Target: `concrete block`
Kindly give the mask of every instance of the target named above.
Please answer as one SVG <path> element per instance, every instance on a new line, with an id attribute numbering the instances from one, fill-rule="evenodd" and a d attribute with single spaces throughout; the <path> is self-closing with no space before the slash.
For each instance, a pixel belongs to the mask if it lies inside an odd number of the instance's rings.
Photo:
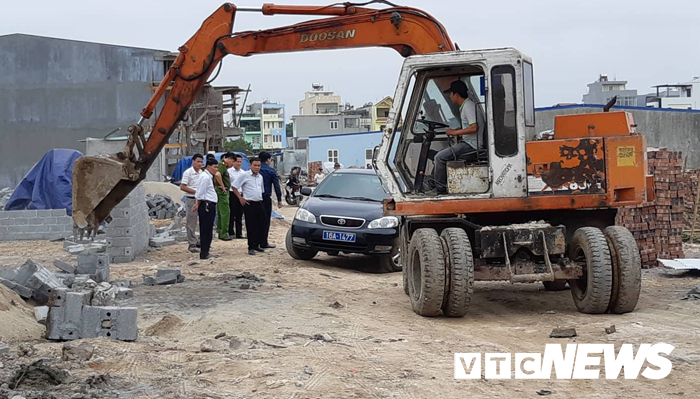
<path id="1" fill-rule="evenodd" d="M 130 256 L 116 256 L 112 258 L 112 262 L 116 264 L 117 263 L 129 263 L 133 261 L 134 259 L 134 257 Z"/>
<path id="2" fill-rule="evenodd" d="M 46 217 L 51 217 L 52 215 L 52 210 L 48 209 L 49 210 L 36 210 L 36 216 L 41 218 Z"/>
<path id="3" fill-rule="evenodd" d="M 163 275 L 172 274 L 181 275 L 181 270 L 179 269 L 158 269 L 156 273 L 156 277 L 165 276 Z"/>
<path id="4" fill-rule="evenodd" d="M 58 272 L 53 273 L 55 277 L 62 281 L 63 286 L 68 287 L 72 287 L 73 284 L 76 276 L 74 274 Z"/>
<path id="5" fill-rule="evenodd" d="M 130 299 L 134 297 L 133 291 L 131 288 L 127 288 L 119 287 L 116 297 L 117 300 L 125 300 Z"/>
<path id="6" fill-rule="evenodd" d="M 109 255 L 97 255 L 97 261 L 95 277 L 95 281 L 99 283 L 102 282 L 108 282 L 110 274 L 109 261 Z"/>
<path id="7" fill-rule="evenodd" d="M 173 245 L 176 244 L 176 240 L 174 238 L 170 237 L 158 237 L 158 236 L 149 239 L 149 246 L 153 247 L 157 247 Z"/>
<path id="8" fill-rule="evenodd" d="M 66 296 L 69 291 L 69 288 L 58 288 L 51 291 L 49 296 L 49 300 L 47 304 L 50 307 L 61 307 L 65 306 Z"/>
<path id="9" fill-rule="evenodd" d="M 9 268 L 5 269 L 6 268 L 0 268 L 0 278 L 2 278 L 8 280 L 14 280 L 15 277 L 17 273 L 17 269 L 13 269 Z"/>
<path id="10" fill-rule="evenodd" d="M 81 253 L 78 257 L 78 265 L 75 272 L 78 274 L 95 274 L 97 271 L 98 255 L 89 253 Z"/>
<path id="11" fill-rule="evenodd" d="M 45 268 L 41 267 L 27 280 L 26 286 L 34 290 L 33 297 L 38 303 L 47 303 L 49 300 L 49 295 L 53 289 L 59 288 L 63 287 L 62 281 L 57 278 Z"/>
<path id="12" fill-rule="evenodd" d="M 23 217 L 19 217 L 14 219 L 15 225 L 20 226 L 25 226 L 29 224 L 29 218 Z"/>
<path id="13" fill-rule="evenodd" d="M 111 227 L 119 227 L 117 228 L 131 227 L 134 223 L 129 219 L 115 219 L 108 225 Z"/>
<path id="14" fill-rule="evenodd" d="M 137 317 L 137 309 L 134 307 L 112 307 L 114 306 L 100 307 L 87 306 L 83 308 L 83 320 L 81 332 L 84 338 L 103 337 L 120 340 L 129 341 L 133 341 L 138 338 Z"/>
<path id="15" fill-rule="evenodd" d="M 185 276 L 183 275 L 178 275 L 177 277 L 177 281 L 175 282 L 180 283 L 184 283 L 185 279 Z"/>
<path id="16" fill-rule="evenodd" d="M 60 216 L 67 216 L 67 214 L 66 209 L 55 209 L 51 210 L 51 216 L 59 217 Z"/>
<path id="17" fill-rule="evenodd" d="M 30 299 L 33 295 L 33 291 L 31 288 L 27 287 L 6 279 L 0 278 L 0 284 L 2 284 L 16 292 L 20 296 L 25 299 Z"/>
<path id="18" fill-rule="evenodd" d="M 33 218 L 37 217 L 37 210 L 23 210 L 17 212 L 21 212 L 18 216 L 18 217 L 29 218 Z"/>
<path id="19" fill-rule="evenodd" d="M 126 288 L 130 288 L 132 287 L 132 283 L 131 280 L 115 280 L 117 281 L 112 281 L 111 284 L 119 287 Z"/>
<path id="20" fill-rule="evenodd" d="M 21 285 L 26 285 L 27 281 L 32 275 L 38 271 L 41 266 L 29 258 L 18 270 L 13 281 Z"/>
<path id="21" fill-rule="evenodd" d="M 16 220 L 13 218 L 7 218 L 9 219 L 4 219 L 0 220 L 0 226 L 15 226 L 16 224 Z"/>
<path id="22" fill-rule="evenodd" d="M 5 211 L 0 211 L 0 220 L 10 219 L 11 212 Z"/>
<path id="23" fill-rule="evenodd" d="M 74 274 L 76 267 L 66 262 L 59 260 L 53 260 L 53 265 L 64 272 Z"/>
<path id="24" fill-rule="evenodd" d="M 45 325 L 47 321 L 48 316 L 49 308 L 48 306 L 37 306 L 39 307 L 34 307 L 34 312 L 35 318 L 39 324 Z"/>
<path id="25" fill-rule="evenodd" d="M 175 284 L 177 283 L 178 275 L 174 273 L 164 274 L 166 275 L 157 276 L 155 277 L 155 281 L 156 285 L 166 285 Z"/>
<path id="26" fill-rule="evenodd" d="M 143 284 L 149 286 L 155 286 L 156 284 L 156 278 L 152 276 L 143 275 Z"/>
<path id="27" fill-rule="evenodd" d="M 47 324 L 47 337 L 50 339 L 72 340 L 81 338 L 81 331 L 83 320 L 82 315 L 86 297 L 84 293 L 72 292 L 67 292 L 64 306 L 60 307 L 51 307 L 49 313 Z"/>

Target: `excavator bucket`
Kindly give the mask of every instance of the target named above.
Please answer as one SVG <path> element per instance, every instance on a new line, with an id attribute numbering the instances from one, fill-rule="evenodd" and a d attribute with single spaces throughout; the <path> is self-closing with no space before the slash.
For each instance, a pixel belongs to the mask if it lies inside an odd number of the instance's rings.
<path id="1" fill-rule="evenodd" d="M 114 207 L 128 195 L 141 181 L 139 171 L 135 169 L 134 163 L 128 159 L 121 159 L 122 152 L 118 154 L 97 156 L 84 156 L 75 161 L 73 172 L 73 185 L 72 190 L 74 231 L 82 236 L 86 230 L 89 237 L 94 235 L 100 224 L 104 221 L 111 222 L 110 213 Z"/>

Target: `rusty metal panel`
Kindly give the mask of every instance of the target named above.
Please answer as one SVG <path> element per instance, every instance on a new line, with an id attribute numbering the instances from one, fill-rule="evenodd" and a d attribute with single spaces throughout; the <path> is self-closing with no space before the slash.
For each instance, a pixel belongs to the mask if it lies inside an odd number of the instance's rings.
<path id="1" fill-rule="evenodd" d="M 490 189 L 489 172 L 488 166 L 466 166 L 465 162 L 461 161 L 453 161 L 447 163 L 447 175 L 448 193 L 453 194 L 478 194 L 487 192 Z"/>
<path id="2" fill-rule="evenodd" d="M 592 139 L 554 140 L 530 142 L 526 143 L 527 153 L 528 192 L 530 196 L 543 195 L 597 194 L 606 193 L 605 159 L 604 142 L 602 138 Z"/>
<path id="3" fill-rule="evenodd" d="M 646 145 L 644 136 L 638 135 L 631 136 L 605 137 L 605 146 L 608 186 L 608 201 L 616 206 L 638 203 L 644 200 L 646 193 Z"/>
<path id="4" fill-rule="evenodd" d="M 595 113 L 555 116 L 554 135 L 555 139 L 564 139 L 594 137 L 625 136 L 635 133 L 635 125 L 632 115 L 627 112 L 602 112 Z"/>
<path id="5" fill-rule="evenodd" d="M 516 224 L 507 226 L 487 227 L 483 228 L 476 232 L 476 242 L 482 258 L 501 258 L 507 256 L 513 256 L 521 248 L 526 248 L 535 255 L 540 256 L 545 255 L 544 244 L 541 232 L 544 232 L 544 236 L 546 241 L 546 247 L 550 255 L 560 254 L 564 254 L 566 250 L 566 234 L 564 226 L 554 226 L 544 223 L 532 223 L 528 224 Z M 504 234 L 509 247 L 504 249 L 503 236 Z"/>

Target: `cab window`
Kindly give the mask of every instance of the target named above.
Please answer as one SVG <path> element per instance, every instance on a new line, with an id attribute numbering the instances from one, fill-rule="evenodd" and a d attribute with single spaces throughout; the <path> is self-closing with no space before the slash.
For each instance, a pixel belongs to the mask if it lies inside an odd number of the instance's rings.
<path id="1" fill-rule="evenodd" d="M 516 116 L 517 115 L 516 108 L 515 71 L 513 67 L 509 65 L 495 66 L 491 71 L 491 86 L 492 114 L 494 126 L 494 144 L 496 154 L 502 157 L 510 157 L 516 155 L 518 151 L 517 129 Z"/>

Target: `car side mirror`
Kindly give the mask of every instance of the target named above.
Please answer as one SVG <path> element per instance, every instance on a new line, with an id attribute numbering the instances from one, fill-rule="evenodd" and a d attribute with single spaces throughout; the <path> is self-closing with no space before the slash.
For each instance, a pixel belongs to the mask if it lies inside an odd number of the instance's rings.
<path id="1" fill-rule="evenodd" d="M 312 194 L 312 190 L 308 187 L 303 187 L 302 189 L 301 187 L 300 193 L 304 196 L 310 196 Z"/>

